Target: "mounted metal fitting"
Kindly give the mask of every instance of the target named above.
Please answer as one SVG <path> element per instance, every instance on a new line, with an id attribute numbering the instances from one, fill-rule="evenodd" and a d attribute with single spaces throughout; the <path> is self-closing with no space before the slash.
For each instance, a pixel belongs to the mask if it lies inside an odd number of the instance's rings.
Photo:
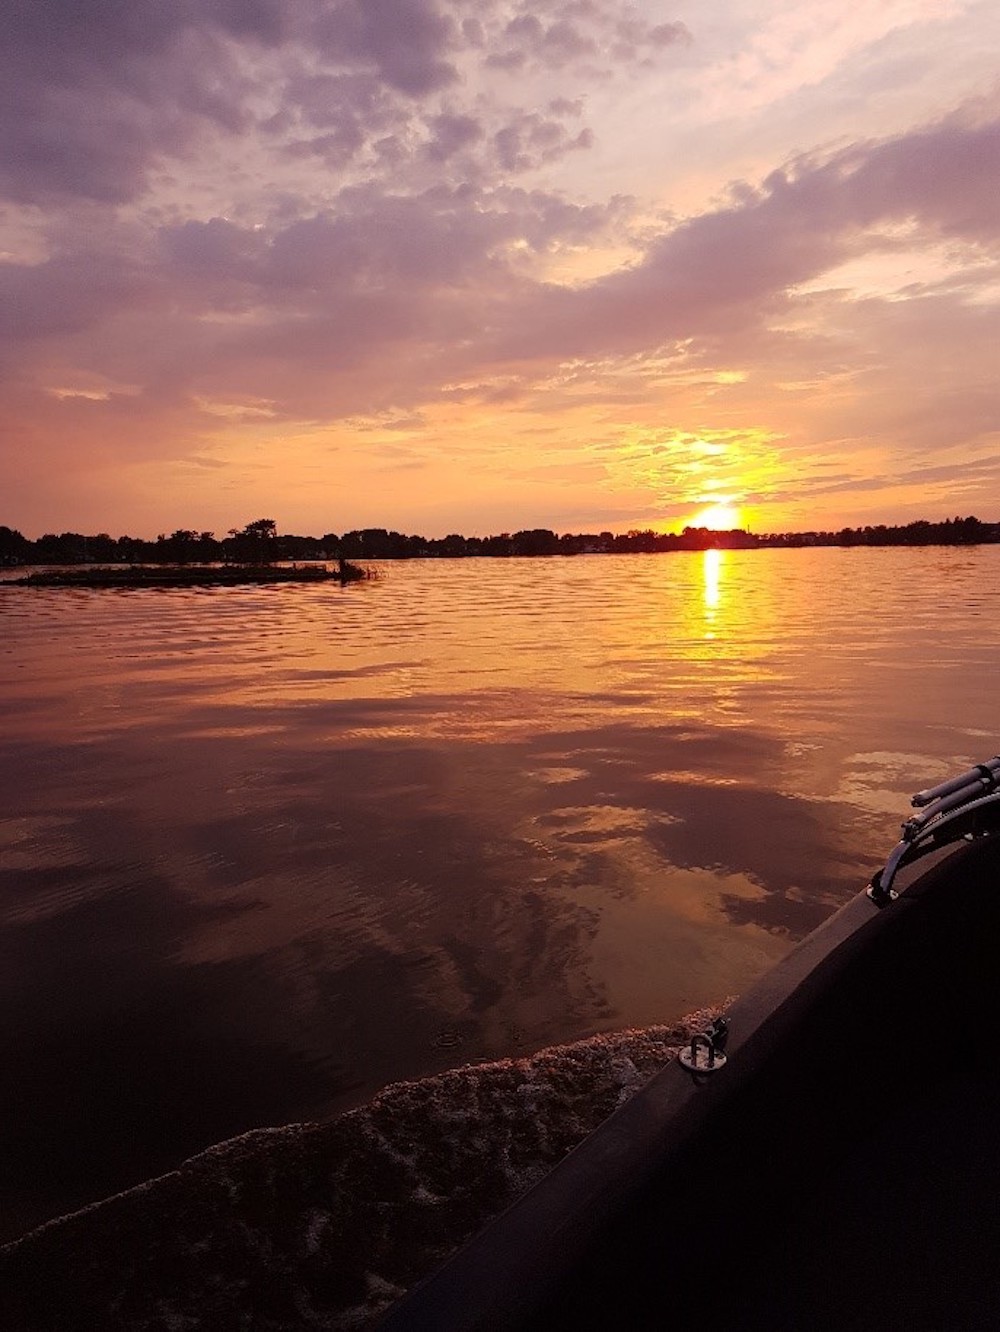
<path id="1" fill-rule="evenodd" d="M 695 1074 L 707 1074 L 724 1067 L 727 1061 L 723 1048 L 728 1038 L 728 1025 L 724 1018 L 717 1018 L 705 1032 L 693 1035 L 689 1045 L 680 1051 L 678 1058 L 681 1064 Z"/>

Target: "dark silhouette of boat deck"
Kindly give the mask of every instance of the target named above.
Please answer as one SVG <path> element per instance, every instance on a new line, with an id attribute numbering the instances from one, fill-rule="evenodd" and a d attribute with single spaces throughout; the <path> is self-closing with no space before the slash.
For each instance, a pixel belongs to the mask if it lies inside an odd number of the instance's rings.
<path id="1" fill-rule="evenodd" d="M 881 910 L 863 892 L 801 945 L 732 1010 L 725 1068 L 697 1077 L 674 1062 L 537 1187 L 385 1317 L 384 1332 L 531 1329 L 535 1332 L 662 1329 L 986 1329 L 1000 1325 L 1000 838 L 992 835 L 947 856 Z"/>

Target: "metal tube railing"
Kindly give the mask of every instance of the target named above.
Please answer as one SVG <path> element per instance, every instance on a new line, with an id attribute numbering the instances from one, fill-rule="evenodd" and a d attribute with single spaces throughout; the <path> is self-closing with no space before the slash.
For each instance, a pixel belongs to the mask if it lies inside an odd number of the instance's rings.
<path id="1" fill-rule="evenodd" d="M 976 765 L 965 772 L 936 786 L 915 793 L 911 798 L 911 804 L 915 807 L 923 807 L 940 798 L 948 796 L 968 786 L 987 780 L 987 774 L 1000 774 L 1000 754 L 980 764 Z"/>
<path id="2" fill-rule="evenodd" d="M 902 823 L 902 838 L 889 855 L 885 865 L 872 879 L 868 894 L 881 907 L 897 897 L 892 885 L 898 871 L 904 864 L 931 850 L 974 832 L 984 832 L 982 814 L 1000 814 L 1000 754 L 945 782 L 917 793 L 911 799 L 911 804 L 922 809 Z"/>

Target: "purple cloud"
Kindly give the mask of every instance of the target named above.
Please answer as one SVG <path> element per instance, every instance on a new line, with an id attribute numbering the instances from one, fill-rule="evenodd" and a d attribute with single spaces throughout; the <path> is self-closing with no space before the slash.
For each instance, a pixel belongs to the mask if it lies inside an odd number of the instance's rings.
<path id="1" fill-rule="evenodd" d="M 492 142 L 499 156 L 480 160 L 479 172 L 503 162 L 508 170 L 534 169 L 592 141 L 589 129 L 568 137 L 547 124 L 557 113 L 481 106 L 461 81 L 479 64 L 554 70 L 574 69 L 585 77 L 649 56 L 684 37 L 677 25 L 651 26 L 635 14 L 625 20 L 617 4 L 543 2 L 514 11 L 499 0 L 484 0 L 474 17 L 453 0 L 144 0 L 15 0 L 0 53 L 0 196 L 24 204 L 59 205 L 81 200 L 116 206 L 140 199 L 157 171 L 195 157 L 211 141 L 217 153 L 227 138 L 274 153 L 276 163 L 317 159 L 336 170 L 388 162 L 387 145 L 427 147 L 423 160 L 445 165 L 462 149 Z M 441 104 L 444 90 L 454 102 Z"/>
<path id="2" fill-rule="evenodd" d="M 427 154 L 435 162 L 445 162 L 463 150 L 470 147 L 483 138 L 484 132 L 480 122 L 472 116 L 446 113 L 432 118 L 429 125 L 433 136 L 427 147 Z"/>
<path id="3" fill-rule="evenodd" d="M 117 204 L 133 196 L 144 182 L 150 165 L 160 155 L 181 153 L 206 124 L 237 133 L 248 121 L 239 99 L 239 75 L 224 39 L 228 36 L 264 42 L 279 41 L 284 27 L 280 6 L 257 2 L 246 7 L 217 3 L 166 5 L 154 0 L 79 0 L 70 6 L 58 0 L 15 0 L 13 12 L 5 16 L 4 40 L 0 49 L 0 191 L 15 201 L 43 203 L 73 196 Z"/>
<path id="4" fill-rule="evenodd" d="M 533 65 L 556 71 L 572 65 L 594 68 L 595 64 L 633 63 L 650 59 L 668 46 L 690 42 L 690 31 L 681 23 L 651 25 L 635 11 L 624 16 L 618 3 L 551 3 L 527 4 L 496 31 L 485 61 L 488 67 L 517 71 Z"/>
<path id="5" fill-rule="evenodd" d="M 567 153 L 592 147 L 594 140 L 593 132 L 587 127 L 571 134 L 558 120 L 533 112 L 520 112 L 493 135 L 493 143 L 497 161 L 501 169 L 508 174 L 537 169 L 540 165 L 555 161 Z"/>
<path id="6" fill-rule="evenodd" d="M 346 57 L 370 63 L 389 85 L 411 96 L 417 97 L 453 84 L 458 78 L 456 67 L 445 58 L 458 39 L 454 22 L 433 0 L 344 0 L 329 7 L 315 25 L 314 34 L 319 51 L 337 59 Z"/>
<path id="7" fill-rule="evenodd" d="M 1000 195 L 993 186 L 1000 172 L 1000 121 L 971 125 L 950 121 L 881 143 L 857 146 L 824 160 L 801 159 L 785 170 L 772 173 L 759 190 L 739 190 L 732 205 L 684 221 L 650 243 L 641 262 L 579 290 L 537 291 L 527 320 L 530 350 L 567 356 L 655 347 L 678 337 L 730 335 L 744 328 L 756 329 L 788 306 L 790 290 L 830 270 L 848 258 L 881 247 L 877 228 L 905 224 L 924 240 L 950 235 L 994 245 L 1000 240 Z M 525 334 L 511 331 L 509 354 L 524 354 Z"/>
<path id="8" fill-rule="evenodd" d="M 166 4 L 158 0 L 15 0 L 0 49 L 0 195 L 19 202 L 44 204 L 80 198 L 116 205 L 135 198 L 146 186 L 151 170 L 166 159 L 189 154 L 206 131 L 244 136 L 256 127 L 247 96 L 254 89 L 240 51 L 253 57 L 283 47 L 327 60 L 335 73 L 312 81 L 292 74 L 288 87 L 291 103 L 312 126 L 327 132 L 307 150 L 346 161 L 361 144 L 360 121 L 373 132 L 386 117 L 379 100 L 383 90 L 416 98 L 455 82 L 457 74 L 448 57 L 458 33 L 452 18 L 431 0 L 194 0 Z M 277 79 L 277 66 L 265 77 Z"/>

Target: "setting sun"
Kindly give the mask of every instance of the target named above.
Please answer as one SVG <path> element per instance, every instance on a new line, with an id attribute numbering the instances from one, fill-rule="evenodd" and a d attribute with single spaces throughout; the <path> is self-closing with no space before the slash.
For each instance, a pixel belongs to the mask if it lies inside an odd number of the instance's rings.
<path id="1" fill-rule="evenodd" d="M 689 526 L 721 531 L 730 531 L 742 527 L 741 510 L 736 506 L 729 504 L 715 503 L 701 510 L 690 520 Z"/>

